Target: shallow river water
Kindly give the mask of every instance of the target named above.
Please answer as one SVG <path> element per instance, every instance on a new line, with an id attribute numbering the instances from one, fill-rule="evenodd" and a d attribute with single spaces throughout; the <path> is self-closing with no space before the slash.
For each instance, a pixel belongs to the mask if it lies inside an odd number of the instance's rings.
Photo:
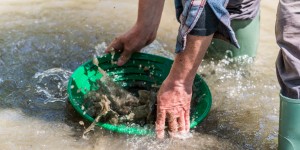
<path id="1" fill-rule="evenodd" d="M 204 60 L 198 72 L 205 75 L 205 79 L 211 90 L 213 97 L 213 106 L 207 118 L 193 130 L 193 138 L 184 141 L 167 139 L 158 142 L 154 137 L 120 135 L 97 128 L 93 134 L 86 140 L 81 137 L 85 128 L 78 123 L 82 118 L 77 118 L 67 110 L 67 103 L 66 84 L 73 71 L 81 64 L 91 58 L 95 54 L 101 54 L 105 43 L 107 44 L 116 36 L 127 30 L 135 21 L 137 9 L 137 0 L 89 0 L 64 1 L 56 0 L 0 0 L 0 7 L 0 149 L 84 149 L 88 150 L 95 149 L 219 149 L 276 149 L 277 145 L 279 102 L 278 94 L 279 88 L 276 77 L 274 65 L 278 50 L 275 42 L 274 27 L 277 0 L 261 0 L 261 32 L 260 43 L 256 59 L 244 59 L 237 63 L 225 58 L 219 61 Z M 152 51 L 172 58 L 178 25 L 176 21 L 173 6 L 173 1 L 166 1 L 165 8 L 158 35 L 157 40 L 144 51 Z M 161 51 L 165 49 L 170 51 Z"/>

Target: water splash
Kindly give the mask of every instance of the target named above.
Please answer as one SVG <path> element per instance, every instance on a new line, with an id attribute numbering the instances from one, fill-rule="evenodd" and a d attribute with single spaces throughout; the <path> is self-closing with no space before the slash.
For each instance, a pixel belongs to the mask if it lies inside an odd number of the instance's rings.
<path id="1" fill-rule="evenodd" d="M 140 52 L 145 53 L 152 54 L 165 57 L 170 59 L 174 59 L 175 55 L 174 54 L 170 52 L 165 50 L 162 44 L 156 40 L 152 42 L 152 43 L 145 47 L 140 50 Z M 105 54 L 105 49 L 107 48 L 107 44 L 104 42 L 101 43 L 96 45 L 94 49 L 95 49 L 95 55 L 97 56 L 101 56 Z"/>
<path id="2" fill-rule="evenodd" d="M 105 49 L 107 48 L 107 44 L 104 42 L 100 43 L 102 44 L 97 44 L 94 49 L 95 49 L 95 55 L 97 56 L 101 56 L 105 54 Z"/>
<path id="3" fill-rule="evenodd" d="M 143 149 L 150 150 L 162 150 L 167 149 L 169 148 L 172 141 L 171 139 L 157 140 L 156 137 L 152 136 L 146 136 L 142 137 L 138 136 L 134 136 L 126 139 L 128 140 L 125 142 L 127 142 L 130 149 L 135 150 Z"/>
<path id="4" fill-rule="evenodd" d="M 198 71 L 206 80 L 211 90 L 213 97 L 213 106 L 206 122 L 203 126 L 204 132 L 224 138 L 228 138 L 234 141 L 237 145 L 241 145 L 245 149 L 252 149 L 265 147 L 266 148 L 276 148 L 276 141 L 278 130 L 277 125 L 278 127 L 278 111 L 275 109 L 278 107 L 278 103 L 274 103 L 276 95 L 274 95 L 274 90 L 278 89 L 278 86 L 273 84 L 276 83 L 276 78 L 270 78 L 262 77 L 261 70 L 257 69 L 253 63 L 253 58 L 245 56 L 234 58 L 224 57 L 224 59 L 215 61 L 213 60 L 204 60 Z"/>
<path id="5" fill-rule="evenodd" d="M 36 79 L 37 79 L 36 84 L 36 92 L 41 94 L 45 96 L 46 97 L 44 101 L 45 104 L 52 102 L 60 101 L 65 102 L 68 96 L 66 91 L 68 80 L 72 73 L 71 71 L 62 69 L 63 68 L 52 68 L 50 69 L 42 72 L 38 72 L 32 77 Z"/>
<path id="6" fill-rule="evenodd" d="M 3 82 L 5 81 L 1 78 L 0 79 L 0 84 Z"/>
<path id="7" fill-rule="evenodd" d="M 164 57 L 171 59 L 174 59 L 175 55 L 172 53 L 164 49 L 163 44 L 162 44 L 156 40 L 154 40 L 151 44 L 145 47 L 140 51 L 144 53 L 152 54 Z"/>

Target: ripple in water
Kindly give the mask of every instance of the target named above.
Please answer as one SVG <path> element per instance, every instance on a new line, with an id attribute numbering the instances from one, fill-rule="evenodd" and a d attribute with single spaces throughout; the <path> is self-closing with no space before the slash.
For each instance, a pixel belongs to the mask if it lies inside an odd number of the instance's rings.
<path id="1" fill-rule="evenodd" d="M 213 96 L 213 106 L 207 119 L 201 125 L 201 127 L 196 129 L 199 132 L 213 135 L 230 140 L 234 144 L 241 146 L 242 149 L 275 149 L 277 146 L 278 122 L 278 102 L 276 102 L 277 94 L 274 94 L 278 87 L 276 78 L 268 77 L 269 76 L 262 77 L 262 70 L 259 70 L 251 57 L 242 56 L 234 59 L 226 57 L 224 59 L 216 61 L 214 60 L 205 60 L 199 69 L 199 73 L 203 76 L 209 85 Z"/>
<path id="2" fill-rule="evenodd" d="M 60 101 L 65 102 L 68 96 L 67 92 L 66 92 L 68 80 L 72 73 L 71 71 L 62 69 L 63 68 L 52 68 L 42 72 L 38 72 L 32 77 L 36 79 L 37 79 L 35 87 L 36 87 L 36 92 L 45 96 L 44 103 L 55 102 Z"/>

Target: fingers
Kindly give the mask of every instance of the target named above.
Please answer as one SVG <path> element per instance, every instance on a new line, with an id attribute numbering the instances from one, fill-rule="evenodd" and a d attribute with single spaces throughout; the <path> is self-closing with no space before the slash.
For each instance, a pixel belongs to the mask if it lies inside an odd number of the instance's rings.
<path id="1" fill-rule="evenodd" d="M 122 42 L 121 39 L 122 38 L 115 38 L 111 44 L 106 48 L 105 53 L 109 53 L 113 51 L 119 52 L 123 50 L 124 47 Z"/>
<path id="2" fill-rule="evenodd" d="M 124 65 L 130 58 L 132 53 L 130 51 L 126 50 L 124 50 L 121 54 L 121 55 L 118 60 L 117 65 L 120 66 Z"/>
<path id="3" fill-rule="evenodd" d="M 184 114 L 185 124 L 185 131 L 188 132 L 190 131 L 190 109 L 186 110 L 184 110 Z"/>
<path id="4" fill-rule="evenodd" d="M 127 47 L 126 49 L 125 44 L 127 44 L 123 42 L 120 37 L 118 38 L 117 38 L 106 48 L 105 53 L 109 53 L 113 51 L 118 52 L 122 52 L 121 55 L 118 60 L 117 65 L 120 66 L 124 65 L 130 58 L 132 54 L 133 50 Z"/>
<path id="5" fill-rule="evenodd" d="M 178 115 L 174 113 L 166 113 L 168 114 L 168 118 L 169 130 L 172 132 L 177 132 L 178 130 L 178 125 L 177 121 Z"/>
<path id="6" fill-rule="evenodd" d="M 179 117 L 177 121 L 178 121 L 178 131 L 181 132 L 185 132 L 186 128 L 185 125 L 186 127 L 185 120 L 185 114 L 184 110 L 180 112 Z"/>
<path id="7" fill-rule="evenodd" d="M 163 110 L 157 109 L 157 113 L 156 124 L 155 122 L 156 126 L 155 127 L 157 138 L 162 139 L 164 138 L 164 134 L 165 124 L 166 114 L 165 110 Z"/>
<path id="8" fill-rule="evenodd" d="M 188 134 L 190 130 L 190 114 L 189 109 L 187 110 L 182 109 L 180 112 L 176 112 L 172 111 L 169 112 L 164 110 L 159 113 L 157 113 L 156 128 L 156 130 L 157 138 L 162 139 L 164 138 L 164 134 L 165 122 L 166 118 L 168 119 L 169 133 L 170 137 L 175 138 L 185 138 L 185 135 L 189 135 Z M 183 137 L 180 136 L 183 135 Z"/>
<path id="9" fill-rule="evenodd" d="M 170 113 L 166 113 L 168 114 L 168 118 L 169 134 L 171 138 L 177 137 L 176 136 L 178 130 L 178 126 L 177 119 L 178 117 L 176 113 L 172 112 Z"/>

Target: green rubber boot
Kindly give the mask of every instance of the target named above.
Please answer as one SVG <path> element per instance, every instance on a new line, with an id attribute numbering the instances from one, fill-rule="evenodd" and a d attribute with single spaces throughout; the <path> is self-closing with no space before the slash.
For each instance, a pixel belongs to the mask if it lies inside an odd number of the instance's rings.
<path id="1" fill-rule="evenodd" d="M 278 145 L 278 149 L 281 150 L 299 150 L 300 148 L 300 99 L 292 99 L 284 96 L 280 94 L 280 109 L 279 126 Z"/>
<path id="2" fill-rule="evenodd" d="M 235 33 L 240 46 L 240 50 L 231 44 L 223 40 L 219 39 L 213 39 L 210 46 L 209 47 L 205 56 L 205 58 L 223 59 L 225 55 L 229 57 L 230 58 L 234 58 L 240 56 L 256 57 L 255 56 L 258 48 L 259 43 L 260 31 L 260 14 L 259 14 L 252 20 L 233 20 L 231 21 L 231 25 Z"/>

